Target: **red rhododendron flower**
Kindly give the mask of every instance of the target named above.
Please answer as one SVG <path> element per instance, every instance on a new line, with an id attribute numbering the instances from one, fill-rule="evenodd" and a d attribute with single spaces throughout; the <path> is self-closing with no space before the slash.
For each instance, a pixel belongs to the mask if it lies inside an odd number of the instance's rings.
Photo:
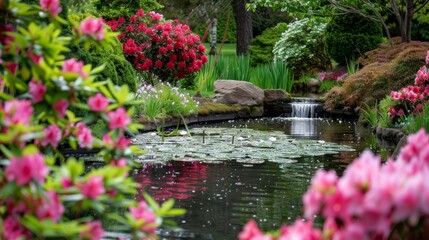
<path id="1" fill-rule="evenodd" d="M 159 68 L 161 68 L 163 64 L 161 60 L 157 60 L 155 63 L 155 66 Z"/>
<path id="2" fill-rule="evenodd" d="M 126 40 L 128 41 L 123 45 L 123 49 L 124 53 L 129 54 L 133 54 L 137 52 L 137 46 L 134 41 L 134 40 L 130 38 L 130 39 Z"/>
<path id="3" fill-rule="evenodd" d="M 119 38 L 123 45 L 123 50 L 126 57 L 134 66 L 134 68 L 140 71 L 147 71 L 159 77 L 161 80 L 175 82 L 179 79 L 190 76 L 200 69 L 204 63 L 208 61 L 207 57 L 204 55 L 205 49 L 200 41 L 200 37 L 192 33 L 188 25 L 182 24 L 177 20 L 169 21 L 164 21 L 161 15 L 154 12 L 146 13 L 139 11 L 136 15 L 131 17 L 128 22 L 123 18 L 118 19 L 118 28 L 122 33 Z M 112 27 L 116 27 L 115 23 L 111 23 Z"/>

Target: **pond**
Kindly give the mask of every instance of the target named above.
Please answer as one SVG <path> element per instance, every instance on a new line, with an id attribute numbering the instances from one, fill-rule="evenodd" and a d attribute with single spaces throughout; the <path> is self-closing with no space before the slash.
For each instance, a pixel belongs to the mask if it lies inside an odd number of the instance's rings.
<path id="1" fill-rule="evenodd" d="M 376 146 L 375 139 L 368 129 L 361 127 L 351 120 L 342 120 L 287 118 L 244 120 L 205 125 L 205 128 L 213 127 L 235 129 L 255 129 L 272 132 L 279 131 L 288 141 L 315 140 L 320 143 L 333 143 L 350 146 L 342 151 L 325 155 L 318 154 L 316 150 L 306 156 L 294 157 L 292 161 L 273 161 L 241 162 L 233 160 L 221 161 L 193 161 L 189 156 L 177 154 L 185 161 L 171 161 L 165 162 L 153 161 L 149 158 L 142 161 L 143 168 L 134 173 L 135 180 L 142 185 L 141 192 L 146 191 L 160 201 L 170 198 L 175 198 L 177 207 L 185 208 L 188 212 L 185 216 L 175 219 L 179 227 L 184 229 L 184 233 L 165 239 L 236 239 L 243 226 L 249 218 L 254 218 L 263 230 L 272 230 L 277 228 L 283 223 L 291 223 L 302 214 L 302 196 L 310 183 L 311 178 L 317 169 L 334 169 L 340 172 L 366 148 L 372 148 Z M 268 151 L 280 151 L 275 148 L 268 148 Z M 236 137 L 234 145 L 240 141 Z M 169 137 L 164 141 L 170 141 Z"/>

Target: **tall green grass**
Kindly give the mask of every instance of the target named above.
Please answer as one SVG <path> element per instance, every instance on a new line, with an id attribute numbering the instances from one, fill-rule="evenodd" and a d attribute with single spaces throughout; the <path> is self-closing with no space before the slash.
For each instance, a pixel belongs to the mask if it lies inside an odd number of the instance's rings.
<path id="1" fill-rule="evenodd" d="M 361 110 L 363 114 L 364 121 L 365 121 L 371 125 L 372 127 L 376 127 L 378 123 L 378 106 L 376 103 L 375 107 L 372 107 L 367 104 L 368 103 L 363 103 L 365 107 L 363 108 L 361 108 Z"/>
<path id="2" fill-rule="evenodd" d="M 250 61 L 250 56 L 228 56 L 220 55 L 215 64 L 215 69 L 218 75 L 219 79 L 231 80 L 235 80 L 250 81 L 250 70 L 251 66 Z"/>
<path id="3" fill-rule="evenodd" d="M 421 113 L 420 114 L 412 115 L 408 116 L 406 120 L 407 124 L 405 126 L 405 130 L 409 133 L 414 133 L 418 131 L 422 128 L 424 128 L 428 133 L 429 129 L 429 105 L 425 104 Z"/>
<path id="4" fill-rule="evenodd" d="M 284 63 L 280 62 L 274 62 L 272 63 L 259 65 L 251 70 L 251 75 L 250 82 L 261 88 L 266 89 L 282 89 L 290 93 L 294 82 L 294 78 L 293 73 L 290 69 L 286 67 Z"/>
<path id="5" fill-rule="evenodd" d="M 194 81 L 195 83 L 196 90 L 202 94 L 203 93 L 208 93 L 214 92 L 214 81 L 218 79 L 219 77 L 217 72 L 215 69 L 215 59 L 214 57 L 210 57 L 208 62 L 204 65 L 202 69 L 200 69 Z"/>
<path id="6" fill-rule="evenodd" d="M 195 84 L 196 88 L 200 93 L 213 92 L 214 90 L 214 82 L 219 79 L 230 80 L 238 80 L 250 82 L 264 89 L 282 89 L 288 92 L 291 92 L 294 81 L 293 72 L 285 66 L 285 64 L 281 62 L 276 62 L 265 64 L 252 68 L 251 65 L 250 57 L 246 56 L 228 56 L 220 55 L 218 58 L 210 56 L 209 60 L 199 72 L 195 78 Z"/>

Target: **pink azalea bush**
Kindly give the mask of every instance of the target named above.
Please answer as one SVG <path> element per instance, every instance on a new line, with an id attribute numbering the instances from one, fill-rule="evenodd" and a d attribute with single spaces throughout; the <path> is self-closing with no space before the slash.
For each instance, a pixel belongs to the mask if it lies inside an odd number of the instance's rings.
<path id="1" fill-rule="evenodd" d="M 2 158 L 0 169 L 0 239 L 100 239 L 106 236 L 108 230 L 101 220 L 110 218 L 119 220 L 116 224 L 126 231 L 134 239 L 148 239 L 154 237 L 155 231 L 162 223 L 162 217 L 184 213 L 179 209 L 172 209 L 171 200 L 167 206 L 161 207 L 147 195 L 144 200 L 138 201 L 128 199 L 137 193 L 137 185 L 129 175 L 133 154 L 141 153 L 140 149 L 132 145 L 126 134 L 134 132 L 141 128 L 140 124 L 133 123 L 129 113 L 132 109 L 127 107 L 134 98 L 134 94 L 129 92 L 126 86 L 118 87 L 109 82 L 97 81 L 96 75 L 103 68 L 94 68 L 74 58 L 65 59 L 63 54 L 69 44 L 83 44 L 87 40 L 100 46 L 114 40 L 114 34 L 105 33 L 101 19 L 87 19 L 75 28 L 74 35 L 67 38 L 57 34 L 61 30 L 58 24 L 46 24 L 55 19 L 60 20 L 57 15 L 61 12 L 58 0 L 40 0 L 40 6 L 27 5 L 14 0 L 0 2 L 0 11 L 11 16 L 0 23 L 0 92 L 0 154 Z M 103 167 L 85 170 L 84 162 L 63 156 L 61 150 L 66 147 L 74 149 L 80 148 L 99 149 L 98 155 L 106 162 Z M 98 139 L 89 127 L 95 119 L 102 119 L 106 127 L 99 132 L 103 138 Z M 84 119 L 76 116 L 69 108 L 71 107 L 82 108 L 88 111 Z M 112 209 L 124 209 L 125 214 L 114 214 Z M 19 22 L 20 28 L 13 27 Z M 37 14 L 43 10 L 46 14 Z"/>
<path id="2" fill-rule="evenodd" d="M 310 221 L 304 222 L 299 220 L 292 225 L 282 227 L 278 236 L 274 236 L 262 233 L 253 220 L 249 221 L 239 236 L 239 240 L 264 239 L 386 239 L 393 236 L 413 237 L 418 240 L 425 236 L 424 227 L 428 225 L 429 215 L 429 164 L 429 134 L 422 130 L 408 137 L 408 142 L 401 150 L 396 160 L 390 159 L 385 163 L 381 163 L 380 157 L 367 150 L 346 169 L 343 176 L 339 177 L 334 171 L 318 170 L 312 180 L 309 188 L 303 197 L 304 209 L 304 216 Z M 324 220 L 323 230 L 312 229 L 312 221 L 315 216 L 321 216 Z"/>
<path id="3" fill-rule="evenodd" d="M 149 72 L 164 81 L 175 83 L 179 80 L 193 75 L 209 60 L 205 53 L 205 48 L 198 35 L 192 33 L 188 25 L 180 23 L 178 20 L 168 21 L 164 20 L 163 16 L 154 12 L 146 12 L 139 10 L 135 15 L 126 19 L 122 17 L 118 19 L 114 19 L 106 22 L 113 31 L 120 31 L 121 33 L 118 37 L 123 45 L 123 51 L 127 59 L 134 65 L 135 69 L 144 72 Z"/>
<path id="4" fill-rule="evenodd" d="M 427 104 L 429 99 L 429 74 L 427 66 L 429 65 L 429 50 L 426 56 L 426 65 L 422 66 L 418 71 L 416 75 L 415 81 L 415 85 L 412 85 L 405 87 L 398 91 L 391 91 L 390 97 L 393 101 L 393 103 L 389 110 L 389 114 L 391 117 L 393 122 L 396 122 L 399 118 L 404 117 L 411 114 L 415 115 L 421 113 L 423 106 Z"/>

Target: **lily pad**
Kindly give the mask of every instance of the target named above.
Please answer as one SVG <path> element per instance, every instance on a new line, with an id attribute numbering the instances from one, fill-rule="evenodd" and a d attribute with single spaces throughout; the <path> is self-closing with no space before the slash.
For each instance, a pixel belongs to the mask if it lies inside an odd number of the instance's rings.
<path id="1" fill-rule="evenodd" d="M 300 158 L 304 156 L 319 156 L 327 154 L 336 154 L 342 151 L 355 151 L 350 146 L 340 145 L 322 140 L 296 139 L 289 138 L 282 131 L 262 131 L 245 128 L 195 128 L 191 130 L 191 137 L 187 136 L 189 135 L 168 137 L 168 142 L 161 142 L 161 138 L 150 133 L 144 133 L 137 136 L 132 140 L 143 148 L 147 148 L 150 153 L 138 157 L 137 161 L 145 162 L 152 161 L 199 161 L 207 163 L 217 163 L 225 161 L 235 160 L 250 166 L 263 163 L 266 161 L 288 164 L 296 162 Z"/>

